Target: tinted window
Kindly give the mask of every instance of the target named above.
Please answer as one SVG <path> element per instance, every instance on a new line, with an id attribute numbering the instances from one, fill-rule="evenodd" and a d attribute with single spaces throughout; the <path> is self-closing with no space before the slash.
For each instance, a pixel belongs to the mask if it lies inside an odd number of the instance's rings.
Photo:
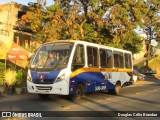
<path id="1" fill-rule="evenodd" d="M 35 56 L 32 62 L 31 67 L 31 68 L 42 69 L 53 69 L 58 68 L 58 67 L 63 69 L 64 67 L 65 69 L 68 63 L 69 58 L 73 45 L 72 43 L 51 43 L 49 44 L 45 44 L 40 47 Z M 51 56 L 49 55 L 52 54 L 52 59 L 54 59 L 54 64 L 53 61 L 51 62 L 49 62 Z M 49 64 L 50 63 L 52 64 Z"/>
<path id="2" fill-rule="evenodd" d="M 77 45 L 76 48 L 73 59 L 72 66 L 72 70 L 76 70 L 76 69 L 84 67 L 85 63 L 85 59 L 84 55 L 85 57 L 84 52 L 84 46 L 82 45 Z"/>
<path id="3" fill-rule="evenodd" d="M 109 68 L 113 67 L 112 62 L 112 51 L 110 50 L 106 50 L 107 63 L 107 68 Z"/>
<path id="4" fill-rule="evenodd" d="M 124 53 L 125 61 L 125 68 L 132 68 L 132 62 L 131 55 L 126 53 L 125 55 Z"/>
<path id="5" fill-rule="evenodd" d="M 102 68 L 111 68 L 112 66 L 112 51 L 110 50 L 100 49 L 100 64 Z"/>
<path id="6" fill-rule="evenodd" d="M 103 69 L 104 68 L 108 65 L 107 64 L 106 51 L 107 50 L 100 49 L 100 65 Z"/>
<path id="7" fill-rule="evenodd" d="M 123 53 L 122 52 L 114 51 L 114 67 L 117 68 L 124 68 L 124 62 Z"/>
<path id="8" fill-rule="evenodd" d="M 88 62 L 88 66 L 91 67 L 97 67 L 98 65 L 98 55 L 97 51 L 98 53 L 98 49 L 94 47 L 87 47 L 87 52 Z"/>

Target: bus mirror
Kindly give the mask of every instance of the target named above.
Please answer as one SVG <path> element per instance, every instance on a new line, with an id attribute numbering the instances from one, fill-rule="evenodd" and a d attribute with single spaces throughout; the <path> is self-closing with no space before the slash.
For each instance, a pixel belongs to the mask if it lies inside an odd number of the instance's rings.
<path id="1" fill-rule="evenodd" d="M 35 55 L 36 54 L 32 54 L 29 58 L 29 61 L 32 61 Z"/>

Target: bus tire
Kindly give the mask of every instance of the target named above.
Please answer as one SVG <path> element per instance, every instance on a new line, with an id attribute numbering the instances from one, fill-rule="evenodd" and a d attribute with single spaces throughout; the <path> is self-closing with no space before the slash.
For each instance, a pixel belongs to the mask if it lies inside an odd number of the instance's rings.
<path id="1" fill-rule="evenodd" d="M 41 99 L 47 99 L 50 95 L 51 94 L 38 94 Z"/>
<path id="2" fill-rule="evenodd" d="M 118 82 L 118 85 L 117 83 L 114 90 L 114 94 L 117 95 L 120 93 L 121 86 Z"/>
<path id="3" fill-rule="evenodd" d="M 121 84 L 118 82 L 117 82 L 114 89 L 110 89 L 108 90 L 109 94 L 116 95 L 118 95 L 120 91 L 121 87 Z"/>
<path id="4" fill-rule="evenodd" d="M 84 85 L 82 84 L 77 84 L 75 88 L 74 95 L 73 94 L 73 99 L 81 99 L 85 92 L 84 91 Z"/>

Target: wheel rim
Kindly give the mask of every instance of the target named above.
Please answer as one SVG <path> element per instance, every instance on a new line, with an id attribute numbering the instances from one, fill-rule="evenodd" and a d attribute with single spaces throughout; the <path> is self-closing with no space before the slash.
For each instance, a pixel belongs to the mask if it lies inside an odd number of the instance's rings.
<path id="1" fill-rule="evenodd" d="M 76 92 L 76 97 L 81 97 L 82 96 L 82 92 L 81 88 L 77 88 L 75 94 Z"/>

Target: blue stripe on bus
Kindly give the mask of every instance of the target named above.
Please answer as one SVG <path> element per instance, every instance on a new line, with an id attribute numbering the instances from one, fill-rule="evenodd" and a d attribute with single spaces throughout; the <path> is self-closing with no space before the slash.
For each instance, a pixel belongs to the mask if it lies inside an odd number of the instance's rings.
<path id="1" fill-rule="evenodd" d="M 106 86 L 106 90 L 109 89 L 114 89 L 115 85 L 114 87 L 114 84 L 107 80 L 106 81 L 104 75 L 100 72 L 84 72 L 82 73 L 81 73 L 75 76 L 70 79 L 71 83 L 70 81 L 70 88 L 75 88 L 76 84 L 79 83 L 79 82 L 84 84 L 85 88 L 85 92 L 92 92 L 96 91 L 95 87 L 100 86 Z M 70 94 L 74 94 L 74 93 L 73 89 L 71 92 L 70 90 Z"/>

